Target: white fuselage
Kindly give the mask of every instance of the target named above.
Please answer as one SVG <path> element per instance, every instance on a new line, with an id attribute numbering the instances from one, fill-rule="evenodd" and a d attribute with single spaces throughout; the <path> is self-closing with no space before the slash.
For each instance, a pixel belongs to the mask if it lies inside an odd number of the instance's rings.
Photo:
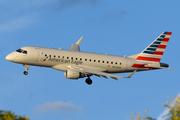
<path id="1" fill-rule="evenodd" d="M 25 65 L 29 65 L 53 68 L 57 70 L 65 71 L 70 68 L 66 67 L 69 66 L 74 65 L 83 66 L 81 65 L 86 66 L 92 69 L 96 69 L 97 71 L 101 71 L 109 73 L 117 73 L 130 72 L 136 70 L 140 71 L 149 70 L 149 68 L 142 68 L 132 67 L 134 63 L 139 64 L 143 64 L 152 63 L 154 62 L 135 60 L 137 59 L 126 57 L 118 56 L 102 54 L 84 52 L 80 52 L 65 50 L 49 48 L 37 47 L 33 47 L 29 46 L 27 47 L 23 47 L 22 49 L 27 51 L 27 54 L 20 53 L 16 51 L 13 52 L 6 56 L 6 59 L 12 62 L 13 62 Z"/>

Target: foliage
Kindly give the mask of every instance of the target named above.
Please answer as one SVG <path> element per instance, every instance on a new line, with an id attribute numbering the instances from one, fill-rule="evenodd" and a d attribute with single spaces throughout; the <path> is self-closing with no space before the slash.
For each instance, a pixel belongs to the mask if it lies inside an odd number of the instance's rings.
<path id="1" fill-rule="evenodd" d="M 167 103 L 161 105 L 164 106 L 167 111 L 168 109 L 169 113 L 166 115 L 162 117 L 167 119 L 165 120 L 180 120 L 180 96 L 178 96 L 175 100 L 173 96 L 171 100 L 171 102 L 167 101 L 165 102 Z M 135 116 L 135 112 L 133 112 L 134 115 L 132 115 L 130 116 L 131 120 L 157 120 L 150 117 L 146 116 L 146 114 L 143 115 L 143 117 L 139 111 L 138 116 L 137 114 L 135 118 Z M 147 113 L 147 110 L 145 110 L 145 113 Z M 170 97 L 168 96 L 167 96 L 168 98 Z"/>
<path id="2" fill-rule="evenodd" d="M 156 120 L 148 116 L 146 116 L 146 114 L 141 115 L 141 112 L 138 112 L 138 114 L 135 118 L 135 113 L 134 111 L 133 113 L 134 115 L 132 115 L 130 116 L 131 120 Z M 145 113 L 149 112 L 147 111 L 149 110 L 145 110 Z"/>
<path id="3" fill-rule="evenodd" d="M 0 110 L 0 120 L 29 120 L 29 117 L 23 117 L 16 115 L 10 111 L 4 111 Z"/>
<path id="4" fill-rule="evenodd" d="M 168 120 L 180 120 L 180 96 L 178 96 L 175 100 L 173 96 L 172 98 L 172 102 L 170 102 L 166 101 L 166 104 L 161 104 L 167 108 L 165 109 L 169 109 L 169 113 L 163 117 L 167 117 Z M 168 98 L 170 97 L 168 96 L 167 96 Z"/>

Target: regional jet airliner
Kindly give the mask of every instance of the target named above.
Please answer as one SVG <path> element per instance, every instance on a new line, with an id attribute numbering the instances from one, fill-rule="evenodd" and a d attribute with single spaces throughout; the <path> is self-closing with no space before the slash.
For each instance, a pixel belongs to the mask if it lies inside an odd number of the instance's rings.
<path id="1" fill-rule="evenodd" d="M 144 49 L 141 53 L 126 57 L 124 56 L 117 56 L 113 55 L 101 54 L 85 52 L 81 52 L 80 49 L 79 45 L 83 37 L 80 38 L 76 43 L 71 45 L 69 50 L 56 49 L 50 48 L 38 47 L 28 46 L 20 48 L 6 56 L 6 60 L 16 63 L 23 64 L 27 70 L 23 72 L 26 76 L 28 74 L 28 70 L 31 64 L 33 66 L 47 67 L 66 72 L 65 73 L 65 77 L 69 79 L 77 79 L 87 77 L 87 79 L 85 80 L 88 85 L 92 85 L 92 80 L 89 78 L 93 75 L 97 76 L 98 77 L 103 77 L 105 78 L 110 77 L 113 79 L 117 80 L 117 78 L 131 78 L 133 74 L 137 71 L 144 71 L 158 69 L 170 69 L 168 64 L 162 63 L 160 61 L 169 40 L 172 33 L 173 32 L 163 32 L 160 36 L 153 41 L 148 47 Z M 129 76 L 125 77 L 125 76 L 114 75 L 113 73 L 124 73 L 126 72 L 132 72 Z"/>

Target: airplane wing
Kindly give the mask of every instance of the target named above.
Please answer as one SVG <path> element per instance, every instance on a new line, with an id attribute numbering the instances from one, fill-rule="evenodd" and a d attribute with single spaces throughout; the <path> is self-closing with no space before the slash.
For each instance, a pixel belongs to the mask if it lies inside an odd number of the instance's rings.
<path id="1" fill-rule="evenodd" d="M 72 69 L 72 70 L 80 72 L 87 75 L 94 75 L 100 77 L 101 76 L 107 79 L 107 76 L 111 77 L 113 79 L 117 80 L 117 78 L 131 78 L 133 75 L 137 70 L 135 70 L 127 77 L 116 75 L 115 75 L 108 73 L 103 72 L 90 69 L 85 67 L 79 66 L 68 66 L 68 68 Z"/>
<path id="2" fill-rule="evenodd" d="M 69 49 L 71 51 L 80 51 L 80 45 L 79 45 L 82 40 L 84 36 L 82 36 L 76 43 L 71 45 Z"/>

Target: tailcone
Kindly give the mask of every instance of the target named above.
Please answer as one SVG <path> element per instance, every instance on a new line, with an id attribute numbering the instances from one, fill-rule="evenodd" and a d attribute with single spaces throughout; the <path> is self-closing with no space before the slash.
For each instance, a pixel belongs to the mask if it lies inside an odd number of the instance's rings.
<path id="1" fill-rule="evenodd" d="M 168 69 L 169 65 L 165 63 L 160 63 L 160 66 L 163 67 L 167 67 Z"/>

